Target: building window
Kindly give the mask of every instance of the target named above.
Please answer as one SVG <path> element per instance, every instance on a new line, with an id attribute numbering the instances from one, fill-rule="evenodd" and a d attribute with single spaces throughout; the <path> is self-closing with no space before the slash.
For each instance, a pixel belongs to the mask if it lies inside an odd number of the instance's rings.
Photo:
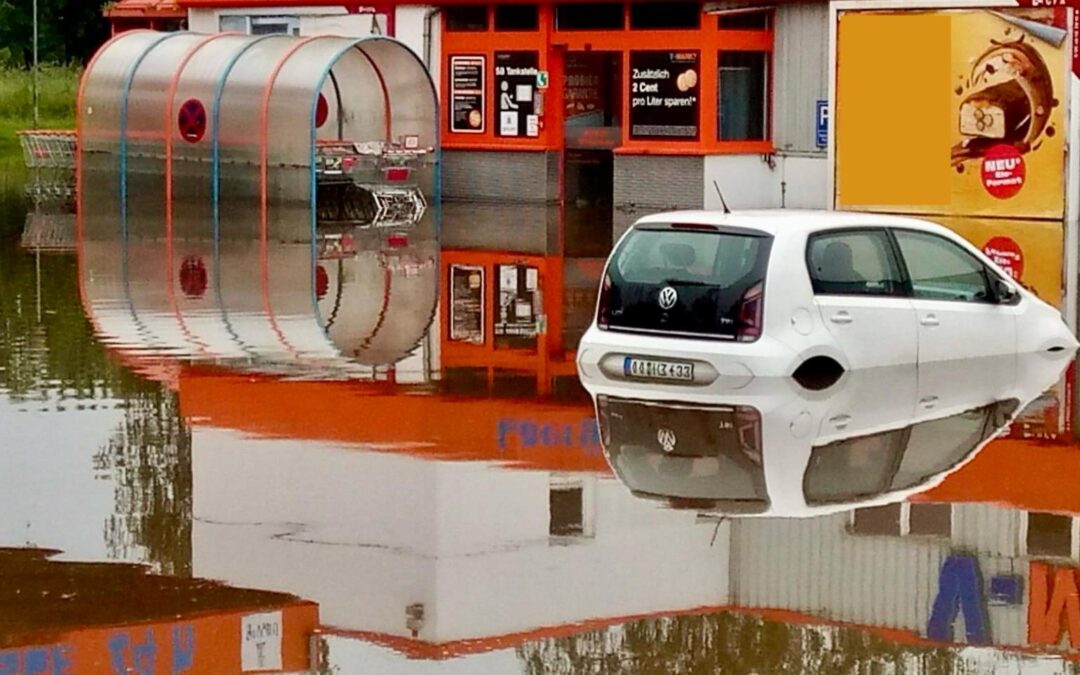
<path id="1" fill-rule="evenodd" d="M 1037 556 L 1069 557 L 1073 555 L 1072 544 L 1072 518 L 1068 516 L 1045 513 L 1028 513 L 1027 522 L 1026 551 L 1028 555 Z"/>
<path id="2" fill-rule="evenodd" d="M 938 504 L 920 503 L 909 505 L 909 534 L 948 537 L 952 535 L 952 509 L 950 504 Z"/>
<path id="3" fill-rule="evenodd" d="M 524 4 L 520 5 L 496 5 L 494 15 L 494 26 L 496 31 L 536 31 L 539 27 L 539 17 L 538 6 L 534 4 Z"/>
<path id="4" fill-rule="evenodd" d="M 466 5 L 455 7 L 448 7 L 444 9 L 445 27 L 447 31 L 458 32 L 469 32 L 486 31 L 488 27 L 487 5 Z"/>
<path id="5" fill-rule="evenodd" d="M 723 12 L 718 15 L 717 23 L 719 30 L 737 30 L 760 31 L 770 30 L 771 25 L 772 11 L 743 11 Z"/>
<path id="6" fill-rule="evenodd" d="M 553 537 L 575 537 L 584 535 L 584 510 L 583 487 L 579 485 L 554 485 L 550 487 L 549 498 L 550 515 L 549 528 L 549 534 Z"/>
<path id="7" fill-rule="evenodd" d="M 767 139 L 768 73 L 768 54 L 764 52 L 732 52 L 721 52 L 719 63 L 719 139 L 723 141 L 762 141 Z"/>
<path id="8" fill-rule="evenodd" d="M 624 26 L 623 7 L 622 3 L 580 3 L 559 5 L 556 8 L 556 30 L 621 30 Z"/>
<path id="9" fill-rule="evenodd" d="M 949 537 L 952 533 L 952 504 L 909 503 L 900 502 L 877 507 L 856 508 L 851 515 L 850 533 L 856 535 L 883 536 L 928 536 Z"/>
<path id="10" fill-rule="evenodd" d="M 222 15 L 219 19 L 219 30 L 222 32 L 249 33 L 249 17 L 245 16 L 231 15 Z"/>
<path id="11" fill-rule="evenodd" d="M 865 535 L 885 535 L 898 536 L 902 535 L 901 520 L 901 504 L 897 503 L 878 507 L 861 508 L 854 511 L 851 529 L 854 534 Z"/>
<path id="12" fill-rule="evenodd" d="M 297 16 L 259 16 L 237 15 L 222 15 L 219 19 L 219 31 L 224 32 L 231 32 L 244 33 L 252 35 L 287 35 L 298 36 L 300 32 L 300 22 Z"/>
<path id="13" fill-rule="evenodd" d="M 250 31 L 250 35 L 278 35 L 276 34 L 297 36 L 300 34 L 299 17 L 277 16 L 271 17 L 250 17 L 251 24 Z"/>
<path id="14" fill-rule="evenodd" d="M 696 2 L 644 2 L 630 4 L 630 28 L 637 30 L 699 29 L 700 25 L 702 9 L 701 4 Z"/>

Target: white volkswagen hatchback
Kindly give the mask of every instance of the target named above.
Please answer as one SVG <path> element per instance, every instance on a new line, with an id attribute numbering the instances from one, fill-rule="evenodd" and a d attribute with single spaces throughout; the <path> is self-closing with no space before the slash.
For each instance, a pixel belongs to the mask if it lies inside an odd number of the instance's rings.
<path id="1" fill-rule="evenodd" d="M 919 219 L 852 212 L 774 210 L 730 213 L 701 211 L 661 213 L 640 219 L 622 236 L 610 256 L 601 283 L 595 320 L 581 340 L 577 358 L 582 379 L 655 383 L 675 387 L 747 382 L 747 378 L 796 375 L 801 368 L 857 369 L 1041 351 L 1076 350 L 1077 342 L 1057 311 L 1020 286 L 975 247 L 946 228 Z"/>

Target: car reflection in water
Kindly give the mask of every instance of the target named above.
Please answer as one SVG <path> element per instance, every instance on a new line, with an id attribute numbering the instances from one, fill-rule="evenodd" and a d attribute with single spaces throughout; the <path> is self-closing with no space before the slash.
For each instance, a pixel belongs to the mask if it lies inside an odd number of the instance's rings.
<path id="1" fill-rule="evenodd" d="M 671 507 L 726 515 L 807 517 L 899 502 L 936 485 L 975 456 L 980 449 L 1059 379 L 1072 357 L 1058 353 L 947 362 L 933 366 L 848 371 L 824 391 L 813 391 L 788 378 L 757 379 L 730 396 L 674 401 L 662 399 L 646 385 L 614 387 L 592 385 L 605 455 L 618 478 L 637 496 L 665 501 Z"/>

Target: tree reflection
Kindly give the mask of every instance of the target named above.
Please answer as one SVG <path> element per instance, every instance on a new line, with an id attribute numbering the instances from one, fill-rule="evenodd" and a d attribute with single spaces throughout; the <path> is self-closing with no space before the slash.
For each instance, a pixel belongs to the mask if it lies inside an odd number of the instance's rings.
<path id="1" fill-rule="evenodd" d="M 871 673 L 886 672 L 947 674 L 976 672 L 987 665 L 985 652 L 977 662 L 957 648 L 938 647 L 919 643 L 903 644 L 882 638 L 866 630 L 840 626 L 822 626 L 784 623 L 744 613 L 720 613 L 716 614 L 652 618 L 584 632 L 575 635 L 529 642 L 516 650 L 527 673 L 551 675 L 557 673 L 593 673 L 599 675 L 619 675 L 637 673 Z M 997 651 L 992 658 L 995 665 L 1018 664 L 1031 656 Z M 1079 665 L 1062 660 L 1053 664 L 1068 673 L 1080 673 Z"/>
<path id="2" fill-rule="evenodd" d="M 53 395 L 61 399 L 78 399 L 123 398 L 126 393 L 155 389 L 156 385 L 144 382 L 109 359 L 103 346 L 96 341 L 79 299 L 76 258 L 65 255 L 41 255 L 39 261 L 34 255 L 18 250 L 12 243 L 0 242 L 0 386 L 13 400 L 44 400 Z"/>
<path id="3" fill-rule="evenodd" d="M 95 337 L 79 300 L 76 259 L 71 256 L 44 255 L 39 258 L 0 242 L 0 391 L 13 401 L 38 401 L 61 413 L 69 405 L 123 407 L 123 420 L 107 443 L 94 454 L 94 467 L 98 476 L 111 479 L 116 486 L 114 512 L 104 525 L 106 541 L 111 557 L 129 561 L 149 562 L 156 571 L 173 575 L 191 575 L 191 438 L 181 419 L 177 396 L 157 383 L 143 379 L 114 362 Z"/>
<path id="4" fill-rule="evenodd" d="M 160 389 L 153 392 L 136 394 L 128 400 L 123 423 L 94 457 L 95 469 L 111 475 L 115 488 L 115 511 L 105 524 L 106 541 L 112 559 L 147 561 L 156 572 L 176 576 L 190 576 L 192 560 L 192 502 L 191 435 L 181 420 L 177 395 Z"/>

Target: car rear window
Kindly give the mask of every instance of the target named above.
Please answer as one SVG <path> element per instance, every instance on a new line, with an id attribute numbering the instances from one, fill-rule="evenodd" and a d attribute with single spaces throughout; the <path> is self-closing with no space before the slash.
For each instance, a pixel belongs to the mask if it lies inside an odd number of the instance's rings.
<path id="1" fill-rule="evenodd" d="M 740 512 L 761 512 L 769 505 L 763 466 L 760 411 L 748 406 L 692 407 L 604 397 L 598 404 L 599 423 L 606 450 L 616 475 L 636 494 L 679 500 L 690 500 L 702 509 L 727 508 Z"/>
<path id="2" fill-rule="evenodd" d="M 725 287 L 738 283 L 753 273 L 758 266 L 763 249 L 769 241 L 768 237 L 706 230 L 666 229 L 636 229 L 625 241 L 616 258 L 616 265 L 620 278 L 631 283 L 696 282 Z M 754 282 L 763 280 L 763 273 Z"/>
<path id="3" fill-rule="evenodd" d="M 746 330 L 745 322 L 761 320 L 753 314 L 759 308 L 772 238 L 762 233 L 711 228 L 707 226 L 673 225 L 635 228 L 623 241 L 613 256 L 605 283 L 611 290 L 603 297 L 601 323 L 608 328 L 734 339 Z M 667 288 L 665 299 L 659 296 Z"/>

